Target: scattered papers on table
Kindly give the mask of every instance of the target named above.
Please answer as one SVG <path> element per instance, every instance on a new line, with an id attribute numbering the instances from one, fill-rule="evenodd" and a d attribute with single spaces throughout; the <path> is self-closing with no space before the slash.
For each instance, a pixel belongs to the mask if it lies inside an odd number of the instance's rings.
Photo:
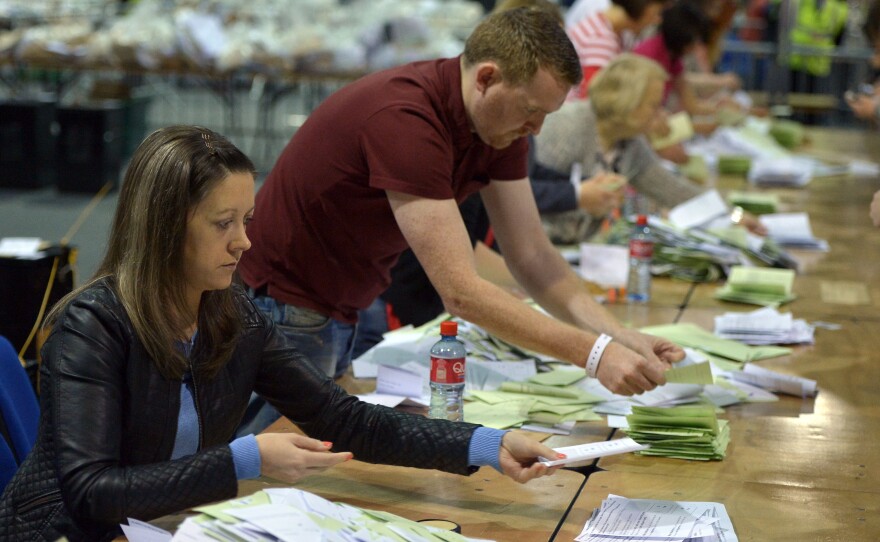
<path id="1" fill-rule="evenodd" d="M 777 269 L 736 266 L 733 267 L 726 283 L 716 291 L 715 297 L 722 300 L 767 306 L 773 306 L 789 302 L 795 298 L 792 289 L 795 273 L 792 269 Z"/>
<path id="2" fill-rule="evenodd" d="M 808 214 L 801 212 L 796 213 L 785 213 L 767 214 L 760 217 L 760 221 L 768 229 L 768 236 L 781 246 L 809 250 L 826 252 L 830 249 L 826 240 L 815 238 L 812 232 Z"/>
<path id="3" fill-rule="evenodd" d="M 566 458 L 553 460 L 546 458 L 540 457 L 540 462 L 548 467 L 560 465 L 565 465 L 617 454 L 633 452 L 647 449 L 649 446 L 643 445 L 636 442 L 630 438 L 619 439 L 555 448 L 554 451 L 565 454 Z"/>
<path id="4" fill-rule="evenodd" d="M 706 224 L 715 218 L 729 212 L 726 204 L 716 189 L 710 189 L 674 207 L 669 211 L 668 220 L 672 225 L 681 230 L 687 230 L 694 227 Z"/>
<path id="5" fill-rule="evenodd" d="M 802 319 L 794 319 L 791 313 L 781 313 L 773 307 L 765 307 L 748 313 L 738 313 L 728 312 L 720 316 L 715 316 L 715 334 L 722 338 L 740 341 L 750 345 L 783 344 L 814 344 L 814 327 Z"/>
<path id="6" fill-rule="evenodd" d="M 779 186 L 802 187 L 807 185 L 812 178 L 814 167 L 814 161 L 798 157 L 789 157 L 787 158 L 762 158 L 753 160 L 747 176 L 750 183 L 762 186 Z"/>
<path id="7" fill-rule="evenodd" d="M 791 348 L 774 346 L 749 346 L 737 341 L 721 338 L 706 330 L 694 324 L 670 324 L 665 325 L 642 327 L 641 332 L 665 338 L 679 345 L 694 348 L 703 352 L 736 361 L 742 363 L 785 355 L 791 352 Z"/>
<path id="8" fill-rule="evenodd" d="M 234 542 L 270 540 L 284 542 L 379 542 L 393 540 L 416 540 L 424 542 L 460 542 L 477 541 L 456 533 L 421 524 L 390 513 L 363 509 L 342 503 L 334 503 L 311 493 L 293 488 L 270 488 L 245 497 L 197 508 L 200 515 L 185 519 L 174 535 L 132 519 L 129 526 L 122 526 L 130 542 L 210 542 L 225 541 Z"/>
<path id="9" fill-rule="evenodd" d="M 735 380 L 768 389 L 791 395 L 805 397 L 814 396 L 818 393 L 816 380 L 779 373 L 750 363 L 745 365 L 741 372 L 731 372 L 730 376 Z"/>
<path id="10" fill-rule="evenodd" d="M 683 542 L 687 541 L 700 542 L 737 542 L 737 538 L 730 518 L 723 504 L 708 502 L 695 502 L 630 499 L 610 494 L 602 503 L 599 509 L 594 510 L 580 535 L 574 539 L 578 542 L 631 542 L 644 541 Z"/>
<path id="11" fill-rule="evenodd" d="M 580 250 L 579 273 L 582 278 L 606 288 L 626 287 L 629 264 L 629 247 L 591 243 L 581 243 Z"/>
<path id="12" fill-rule="evenodd" d="M 633 406 L 631 414 L 626 417 L 629 428 L 625 430 L 628 436 L 640 444 L 649 445 L 649 449 L 636 452 L 641 455 L 661 456 L 691 460 L 723 460 L 730 437 L 730 431 L 726 421 L 717 419 L 714 405 L 689 405 L 669 407 L 655 407 Z"/>

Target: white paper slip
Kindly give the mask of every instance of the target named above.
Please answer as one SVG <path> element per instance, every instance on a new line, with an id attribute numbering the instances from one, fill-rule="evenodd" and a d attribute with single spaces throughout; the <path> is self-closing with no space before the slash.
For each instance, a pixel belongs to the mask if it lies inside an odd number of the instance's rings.
<path id="1" fill-rule="evenodd" d="M 707 223 L 711 220 L 728 212 L 727 205 L 716 189 L 711 189 L 680 204 L 671 209 L 668 216 L 668 221 L 681 230 L 687 230 L 693 227 L 702 225 Z"/>
<path id="2" fill-rule="evenodd" d="M 750 363 L 744 366 L 743 371 L 730 373 L 731 377 L 735 380 L 787 394 L 804 397 L 817 395 L 817 385 L 815 380 L 775 372 Z"/>
<path id="3" fill-rule="evenodd" d="M 128 517 L 128 525 L 120 524 L 120 526 L 127 539 L 132 542 L 170 542 L 172 539 L 172 534 L 169 532 L 145 522 Z"/>
<path id="4" fill-rule="evenodd" d="M 649 446 L 640 444 L 630 438 L 624 438 L 615 440 L 564 447 L 554 449 L 555 451 L 566 455 L 566 459 L 552 460 L 541 457 L 539 458 L 541 463 L 547 466 L 552 466 L 561 465 L 618 454 L 646 450 Z"/>

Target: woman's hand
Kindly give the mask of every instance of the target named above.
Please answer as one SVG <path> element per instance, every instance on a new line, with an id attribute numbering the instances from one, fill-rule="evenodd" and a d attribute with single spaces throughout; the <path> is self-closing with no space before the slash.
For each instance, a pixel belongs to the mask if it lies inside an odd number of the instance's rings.
<path id="1" fill-rule="evenodd" d="M 502 471 L 505 475 L 520 483 L 524 483 L 535 478 L 554 474 L 559 467 L 548 467 L 538 462 L 538 456 L 550 459 L 561 459 L 565 456 L 538 442 L 515 432 L 506 432 L 502 439 L 499 454 L 499 460 Z"/>
<path id="2" fill-rule="evenodd" d="M 856 117 L 865 120 L 871 120 L 875 118 L 875 113 L 878 106 L 878 100 L 876 96 L 870 96 L 862 94 L 855 94 L 847 93 L 845 96 L 846 101 L 852 110 Z"/>
<path id="3" fill-rule="evenodd" d="M 626 177 L 612 173 L 602 172 L 581 183 L 578 204 L 580 208 L 594 217 L 604 217 L 622 204 L 624 196 L 624 187 L 627 181 Z"/>
<path id="4" fill-rule="evenodd" d="M 284 482 L 293 483 L 309 475 L 321 472 L 326 469 L 353 458 L 351 452 L 331 453 L 332 444 L 328 442 L 322 442 L 303 435 L 286 433 L 268 433 L 255 436 L 261 457 L 261 474 Z"/>

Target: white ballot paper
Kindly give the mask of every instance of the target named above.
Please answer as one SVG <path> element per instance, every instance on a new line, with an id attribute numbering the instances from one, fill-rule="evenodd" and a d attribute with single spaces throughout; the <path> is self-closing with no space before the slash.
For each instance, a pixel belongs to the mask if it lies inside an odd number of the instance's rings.
<path id="1" fill-rule="evenodd" d="M 717 190 L 711 189 L 672 208 L 669 213 L 667 220 L 680 230 L 687 230 L 694 227 L 703 225 L 728 212 L 727 205 Z"/>
<path id="2" fill-rule="evenodd" d="M 691 502 L 633 499 L 613 495 L 609 495 L 599 509 L 595 510 L 581 533 L 575 540 L 579 542 L 609 542 L 634 541 L 675 542 L 694 541 L 705 542 L 738 542 L 733 526 L 723 504 L 707 502 Z"/>
<path id="3" fill-rule="evenodd" d="M 551 460 L 546 458 L 540 457 L 541 463 L 547 466 L 551 466 L 562 465 L 617 454 L 638 451 L 648 449 L 649 446 L 640 444 L 630 438 L 624 438 L 615 440 L 598 442 L 565 447 L 555 448 L 554 451 L 565 454 L 566 459 Z"/>
<path id="4" fill-rule="evenodd" d="M 767 389 L 796 396 L 811 397 L 817 394 L 817 384 L 815 380 L 808 379 L 801 377 L 779 373 L 753 364 L 748 362 L 739 373 L 733 370 L 730 374 L 733 379 Z"/>

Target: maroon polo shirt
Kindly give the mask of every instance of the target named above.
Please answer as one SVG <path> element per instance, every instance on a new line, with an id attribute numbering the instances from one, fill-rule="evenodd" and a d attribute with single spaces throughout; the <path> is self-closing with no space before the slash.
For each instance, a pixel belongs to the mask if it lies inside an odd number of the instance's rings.
<path id="1" fill-rule="evenodd" d="M 489 180 L 515 180 L 527 177 L 527 142 L 523 137 L 504 150 L 491 149 L 471 132 L 462 100 L 459 58 L 414 63 L 366 76 L 333 94 L 317 108 L 289 142 L 256 197 L 256 210 L 248 231 L 253 247 L 243 255 L 239 269 L 246 284 L 255 288 L 267 286 L 269 295 L 284 303 L 310 308 L 344 322 L 356 322 L 358 310 L 369 305 L 390 283 L 390 270 L 407 244 L 395 220 L 385 189 L 432 199 L 454 199 L 459 203 L 488 184 Z"/>

